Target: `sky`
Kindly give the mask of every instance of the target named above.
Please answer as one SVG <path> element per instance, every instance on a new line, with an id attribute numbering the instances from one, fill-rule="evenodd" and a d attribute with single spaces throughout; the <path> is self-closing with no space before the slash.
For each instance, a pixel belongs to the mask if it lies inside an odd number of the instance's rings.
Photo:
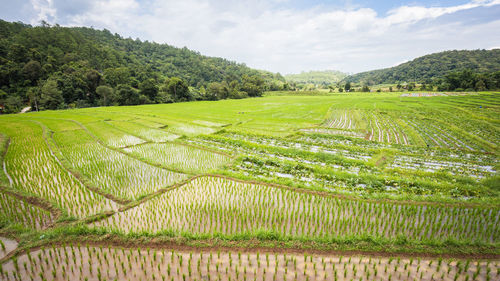
<path id="1" fill-rule="evenodd" d="M 426 54 L 447 50 L 500 48 L 500 0 L 422 0 L 408 1 L 344 0 L 120 0 L 0 0 L 0 18 L 9 21 L 20 21 L 38 26 L 42 19 L 51 24 L 57 23 L 63 26 L 89 26 L 99 29 L 106 29 L 123 36 L 188 48 L 209 56 L 222 57 L 242 63 L 254 68 L 285 74 L 314 70 L 336 70 L 353 73 L 393 66 Z"/>

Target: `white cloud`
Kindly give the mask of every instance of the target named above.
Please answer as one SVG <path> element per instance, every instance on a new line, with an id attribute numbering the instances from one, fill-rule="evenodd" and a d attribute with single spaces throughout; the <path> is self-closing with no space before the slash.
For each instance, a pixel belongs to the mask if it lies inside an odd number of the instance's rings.
<path id="1" fill-rule="evenodd" d="M 34 24 L 38 24 L 39 22 L 43 20 L 48 22 L 52 22 L 56 20 L 56 10 L 53 5 L 53 1 L 51 0 L 30 0 L 31 6 L 32 4 L 33 9 L 37 15 L 37 18 L 32 19 L 31 23 Z"/>
<path id="2" fill-rule="evenodd" d="M 446 49 L 487 48 L 500 45 L 500 36 L 493 30 L 500 30 L 500 18 L 472 24 L 462 24 L 463 19 L 458 18 L 440 22 L 440 18 L 476 8 L 499 6 L 500 0 L 474 0 L 468 4 L 446 7 L 403 6 L 392 10 L 385 15 L 380 15 L 373 9 L 360 7 L 340 9 L 317 7 L 301 10 L 286 8 L 279 4 L 284 0 L 243 0 L 239 1 L 221 0 L 217 1 L 203 0 L 149 0 L 141 2 L 133 0 L 94 0 L 86 2 L 87 6 L 81 13 L 65 17 L 57 13 L 51 0 L 31 0 L 40 18 L 62 20 L 61 25 L 83 25 L 109 29 L 120 34 L 197 50 L 203 54 L 228 58 L 257 68 L 289 73 L 315 69 L 335 69 L 354 72 L 389 66 L 425 54 Z"/>

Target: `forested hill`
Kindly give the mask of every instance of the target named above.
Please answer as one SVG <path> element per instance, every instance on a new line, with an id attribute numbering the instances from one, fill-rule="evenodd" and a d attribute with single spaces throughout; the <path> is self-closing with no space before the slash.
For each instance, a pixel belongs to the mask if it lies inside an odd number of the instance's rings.
<path id="1" fill-rule="evenodd" d="M 491 50 L 461 50 L 447 51 L 423 56 L 397 66 L 389 68 L 359 73 L 346 77 L 343 81 L 348 82 L 360 83 L 365 85 L 369 85 L 404 82 L 423 82 L 430 83 L 434 79 L 440 78 L 444 77 L 447 73 L 465 70 L 470 70 L 477 73 L 493 72 L 500 71 L 500 49 L 495 49 Z"/>
<path id="2" fill-rule="evenodd" d="M 331 84 L 336 83 L 340 81 L 348 75 L 339 71 L 329 70 L 324 71 L 314 71 L 304 72 L 297 74 L 289 74 L 284 76 L 287 82 L 303 84 L 325 85 L 327 86 Z"/>
<path id="3" fill-rule="evenodd" d="M 0 20 L 0 106 L 5 107 L 4 112 L 13 112 L 27 104 L 46 109 L 108 105 L 155 103 L 199 99 L 239 98 L 258 95 L 267 88 L 277 88 L 285 82 L 281 75 L 257 70 L 222 58 L 208 57 L 186 48 L 178 48 L 165 44 L 123 38 L 106 30 L 99 30 L 83 27 L 74 27 L 70 28 L 45 24 L 35 27 L 21 23 L 12 23 Z"/>

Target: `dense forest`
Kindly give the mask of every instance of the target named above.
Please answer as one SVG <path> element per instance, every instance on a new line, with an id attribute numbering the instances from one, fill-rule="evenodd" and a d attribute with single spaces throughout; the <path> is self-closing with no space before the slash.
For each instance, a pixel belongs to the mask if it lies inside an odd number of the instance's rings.
<path id="1" fill-rule="evenodd" d="M 438 80 L 444 78 L 448 73 L 469 70 L 475 73 L 488 73 L 500 71 L 500 49 L 495 49 L 491 50 L 461 50 L 447 51 L 423 56 L 397 66 L 389 68 L 364 72 L 345 77 L 344 82 L 356 83 L 364 85 L 391 84 L 407 82 L 417 82 L 429 84 L 433 83 L 436 84 Z"/>
<path id="2" fill-rule="evenodd" d="M 291 74 L 285 75 L 285 79 L 291 84 L 295 83 L 296 84 L 312 84 L 318 86 L 328 86 L 332 84 L 340 81 L 348 75 L 339 71 L 331 70 L 326 70 L 324 71 L 316 71 L 302 72 L 298 74 Z"/>
<path id="3" fill-rule="evenodd" d="M 211 100 L 260 96 L 264 90 L 278 90 L 283 88 L 285 80 L 281 75 L 258 70 L 221 58 L 207 57 L 186 48 L 178 48 L 168 45 L 128 38 L 124 38 L 105 29 L 101 31 L 92 28 L 51 26 L 44 22 L 39 26 L 33 26 L 21 23 L 12 23 L 0 20 L 0 108 L 5 112 L 18 112 L 23 106 L 31 105 L 34 110 L 113 105 L 130 105 L 152 103 L 162 103 L 206 99 Z"/>

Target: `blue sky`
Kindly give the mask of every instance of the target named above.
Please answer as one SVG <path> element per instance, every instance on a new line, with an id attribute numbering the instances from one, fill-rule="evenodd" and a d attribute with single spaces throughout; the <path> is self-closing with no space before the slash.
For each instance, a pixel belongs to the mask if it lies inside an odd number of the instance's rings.
<path id="1" fill-rule="evenodd" d="M 332 0 L 111 0 L 0 0 L 0 18 L 9 21 L 21 21 L 35 25 L 41 20 L 66 26 L 92 26 L 99 29 L 105 28 L 124 36 L 189 48 L 206 55 L 223 57 L 245 63 L 251 67 L 284 73 L 294 73 L 311 70 L 334 69 L 352 73 L 393 66 L 425 54 L 454 49 L 488 49 L 500 47 L 500 0 L 438 0 L 416 1 Z"/>

